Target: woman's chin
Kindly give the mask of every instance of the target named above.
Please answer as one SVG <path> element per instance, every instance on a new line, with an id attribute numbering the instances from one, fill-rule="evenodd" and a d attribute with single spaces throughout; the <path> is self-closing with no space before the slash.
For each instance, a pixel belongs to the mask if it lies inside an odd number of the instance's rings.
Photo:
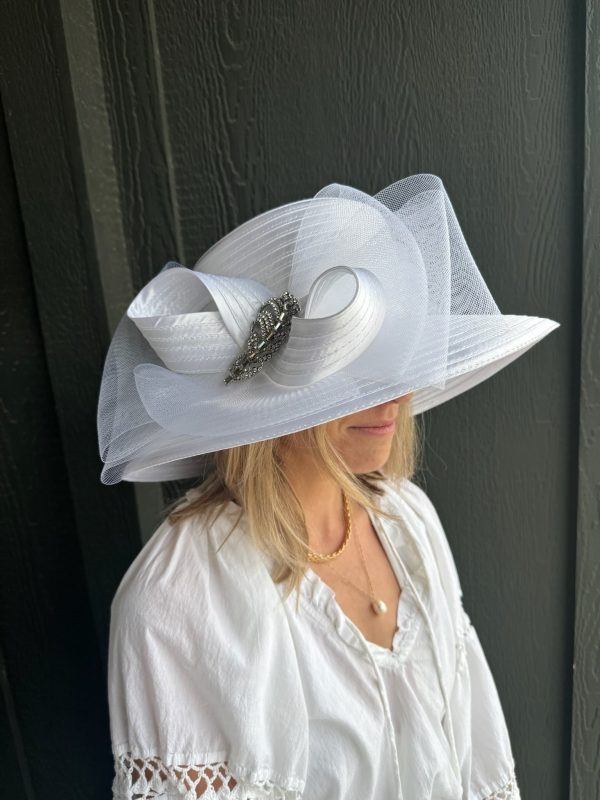
<path id="1" fill-rule="evenodd" d="M 350 465 L 354 474 L 365 474 L 383 469 L 388 460 L 390 455 L 390 446 L 384 448 L 380 448 L 380 452 L 367 454 L 362 458 L 357 458 L 356 451 Z"/>

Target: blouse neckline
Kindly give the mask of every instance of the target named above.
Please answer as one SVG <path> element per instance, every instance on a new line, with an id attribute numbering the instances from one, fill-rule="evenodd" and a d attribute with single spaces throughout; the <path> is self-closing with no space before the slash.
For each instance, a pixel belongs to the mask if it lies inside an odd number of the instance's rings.
<path id="1" fill-rule="evenodd" d="M 410 583 L 406 580 L 404 570 L 408 571 L 413 584 L 423 603 L 428 604 L 429 588 L 421 552 L 415 542 L 415 538 L 404 515 L 398 521 L 379 516 L 368 510 L 373 527 L 387 555 L 401 590 L 396 617 L 396 630 L 393 637 L 391 649 L 368 640 L 354 622 L 346 615 L 337 601 L 334 590 L 309 566 L 303 577 L 300 587 L 304 608 L 318 624 L 326 627 L 347 644 L 363 653 L 366 647 L 382 666 L 402 665 L 407 659 L 423 621 Z M 399 508 L 389 508 L 390 512 L 398 514 Z"/>

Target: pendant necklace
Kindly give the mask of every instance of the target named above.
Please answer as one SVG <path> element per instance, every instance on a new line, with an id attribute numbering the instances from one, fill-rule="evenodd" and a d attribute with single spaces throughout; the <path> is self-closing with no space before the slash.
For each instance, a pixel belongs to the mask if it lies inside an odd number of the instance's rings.
<path id="1" fill-rule="evenodd" d="M 341 546 L 335 551 L 329 554 L 321 554 L 309 550 L 308 559 L 314 563 L 327 563 L 336 574 L 344 581 L 355 587 L 360 592 L 370 598 L 370 606 L 374 613 L 378 615 L 384 614 L 388 611 L 388 607 L 384 600 L 377 598 L 374 592 L 372 583 L 358 534 L 358 532 L 356 538 L 359 549 L 360 557 L 363 564 L 371 592 L 367 592 L 332 566 L 331 560 L 340 555 L 346 547 L 350 539 L 352 531 L 352 519 L 348 499 L 343 491 L 342 493 L 344 507 L 346 526 L 345 536 Z"/>

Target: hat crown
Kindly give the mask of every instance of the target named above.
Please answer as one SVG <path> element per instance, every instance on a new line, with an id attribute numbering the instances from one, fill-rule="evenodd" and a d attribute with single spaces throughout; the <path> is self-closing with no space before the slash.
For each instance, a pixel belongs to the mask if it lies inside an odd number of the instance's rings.
<path id="1" fill-rule="evenodd" d="M 312 198 L 274 208 L 242 224 L 211 247 L 191 269 L 170 262 L 134 299 L 113 337 L 103 375 L 98 414 L 100 452 L 105 463 L 102 480 L 165 480 L 198 474 L 198 459 L 202 454 L 300 430 L 413 392 L 413 413 L 427 409 L 476 384 L 521 353 L 557 326 L 553 321 L 501 315 L 468 248 L 440 177 L 423 173 L 400 180 L 373 196 L 344 185 L 330 184 Z M 231 365 L 246 347 L 257 314 L 268 300 L 286 292 L 298 299 L 301 311 L 290 320 L 289 337 L 250 380 L 224 382 Z"/>

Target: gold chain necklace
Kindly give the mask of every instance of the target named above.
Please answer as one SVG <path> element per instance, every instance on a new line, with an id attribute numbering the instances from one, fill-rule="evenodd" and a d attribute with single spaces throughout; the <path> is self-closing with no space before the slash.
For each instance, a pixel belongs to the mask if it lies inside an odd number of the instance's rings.
<path id="1" fill-rule="evenodd" d="M 345 522 L 345 534 L 344 539 L 340 547 L 334 552 L 327 554 L 322 554 L 309 550 L 308 553 L 308 560 L 314 563 L 321 563 L 326 562 L 340 555 L 344 550 L 349 542 L 352 531 L 352 520 L 348 500 L 344 492 L 342 490 L 342 495 L 344 508 Z"/>
<path id="2" fill-rule="evenodd" d="M 313 562 L 327 563 L 330 568 L 344 581 L 355 587 L 359 591 L 363 594 L 369 597 L 371 601 L 370 606 L 374 613 L 378 615 L 385 614 L 388 610 L 388 606 L 382 599 L 378 599 L 375 595 L 370 575 L 366 563 L 366 561 L 358 533 L 356 537 L 360 555 L 370 588 L 369 594 L 363 589 L 336 569 L 329 562 L 334 558 L 340 555 L 346 547 L 349 541 L 352 528 L 352 518 L 348 500 L 344 492 L 342 492 L 346 522 L 346 534 L 343 542 L 339 549 L 329 554 L 320 554 L 309 551 L 308 559 Z"/>

